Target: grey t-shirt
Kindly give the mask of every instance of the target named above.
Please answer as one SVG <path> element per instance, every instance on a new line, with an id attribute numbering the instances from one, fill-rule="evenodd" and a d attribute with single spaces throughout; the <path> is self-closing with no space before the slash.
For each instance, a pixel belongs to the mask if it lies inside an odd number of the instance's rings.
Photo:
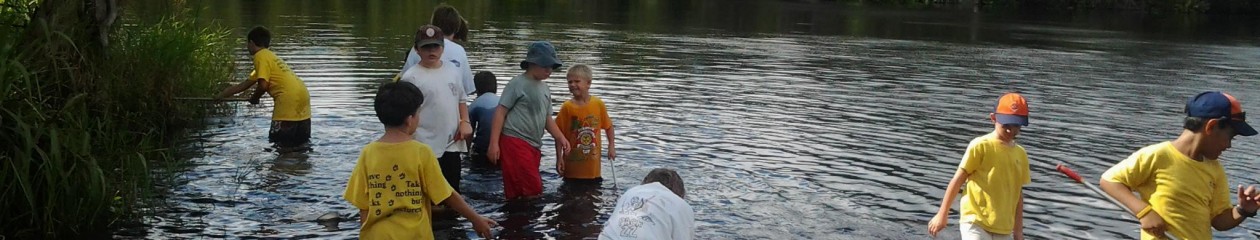
<path id="1" fill-rule="evenodd" d="M 546 122 L 552 112 L 550 89 L 545 82 L 533 79 L 522 74 L 511 79 L 505 87 L 499 103 L 507 109 L 507 113 L 503 127 L 502 134 L 524 140 L 537 149 L 541 147 L 541 140 L 546 127 Z"/>

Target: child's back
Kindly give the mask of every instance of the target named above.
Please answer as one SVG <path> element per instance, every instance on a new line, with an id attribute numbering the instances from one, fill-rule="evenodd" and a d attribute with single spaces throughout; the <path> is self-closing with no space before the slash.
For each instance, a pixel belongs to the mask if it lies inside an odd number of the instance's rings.
<path id="1" fill-rule="evenodd" d="M 358 209 L 361 223 L 360 237 L 364 239 L 433 239 L 430 206 L 441 203 L 446 204 L 472 222 L 475 229 L 482 238 L 490 238 L 490 228 L 495 222 L 475 213 L 462 198 L 447 182 L 431 149 L 426 145 L 411 138 L 420 124 L 418 110 L 425 98 L 412 83 L 386 83 L 379 89 L 374 101 L 374 107 L 378 118 L 385 127 L 385 133 L 381 138 L 363 148 L 349 179 L 343 197 Z"/>
<path id="2" fill-rule="evenodd" d="M 352 173 L 344 197 L 358 208 L 367 210 L 366 215 L 360 217 L 365 218 L 360 237 L 364 239 L 432 239 L 430 206 L 436 204 L 450 196 L 453 190 L 445 180 L 430 148 L 419 142 L 412 140 L 400 142 L 388 142 L 376 141 L 364 147 Z"/>
<path id="3" fill-rule="evenodd" d="M 499 96 L 495 94 L 497 91 L 497 84 L 495 75 L 490 72 L 483 71 L 478 73 L 474 78 L 476 90 L 478 95 L 474 101 L 468 106 L 468 110 L 471 123 L 475 129 L 472 149 L 475 156 L 484 157 L 489 145 L 491 130 L 496 109 L 500 100 Z"/>

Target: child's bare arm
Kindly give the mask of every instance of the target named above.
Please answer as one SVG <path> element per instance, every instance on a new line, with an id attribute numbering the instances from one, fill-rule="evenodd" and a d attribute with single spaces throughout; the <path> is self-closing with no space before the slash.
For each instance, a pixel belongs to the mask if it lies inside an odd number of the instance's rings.
<path id="1" fill-rule="evenodd" d="M 497 164 L 500 157 L 499 143 L 507 112 L 507 108 L 502 105 L 497 105 L 494 115 L 494 119 L 491 125 L 491 129 L 490 142 L 487 151 L 487 159 L 491 161 L 491 163 Z"/>
<path id="2" fill-rule="evenodd" d="M 1136 215 L 1143 209 L 1149 206 L 1149 205 L 1136 197 L 1131 189 L 1123 184 L 1100 179 L 1099 188 L 1107 194 L 1124 205 L 1132 214 Z"/>
<path id="3" fill-rule="evenodd" d="M 453 191 L 450 196 L 443 200 L 442 202 L 459 213 L 471 222 L 474 226 L 474 230 L 483 238 L 490 239 L 490 227 L 498 224 L 494 221 L 477 214 L 465 201 L 459 193 Z"/>
<path id="4" fill-rule="evenodd" d="M 937 233 L 948 225 L 948 219 L 949 211 L 952 206 L 953 202 L 962 186 L 969 179 L 969 174 L 964 169 L 959 168 L 947 186 L 942 202 L 937 214 L 934 217 L 929 223 L 929 234 L 934 237 L 935 237 Z"/>
<path id="5" fill-rule="evenodd" d="M 558 148 L 559 156 L 564 156 L 568 154 L 570 149 L 569 143 L 559 128 L 555 121 L 551 116 L 546 116 L 546 128 L 547 130 L 555 140 Z"/>
<path id="6" fill-rule="evenodd" d="M 468 108 L 466 102 L 460 102 L 457 107 L 459 114 L 459 121 L 456 133 L 453 140 L 458 141 L 470 139 L 473 130 L 470 121 Z"/>
<path id="7" fill-rule="evenodd" d="M 252 96 L 247 100 L 252 104 L 258 104 L 263 94 L 265 94 L 270 86 L 270 84 L 260 79 L 258 86 L 252 94 Z"/>
<path id="8" fill-rule="evenodd" d="M 229 87 L 225 89 L 216 96 L 217 99 L 222 99 L 230 97 L 236 94 L 247 90 L 257 82 L 248 79 L 244 81 L 235 85 Z"/>
<path id="9" fill-rule="evenodd" d="M 938 210 L 938 214 L 943 214 L 947 215 L 949 212 L 954 200 L 957 196 L 961 188 L 966 182 L 969 178 L 969 174 L 962 168 L 958 169 L 948 185 L 941 205 Z"/>
<path id="10" fill-rule="evenodd" d="M 368 215 L 368 210 L 366 209 L 360 209 L 359 214 L 359 221 L 360 225 L 364 224 Z"/>
<path id="11" fill-rule="evenodd" d="M 1150 205 L 1145 202 L 1134 195 L 1132 189 L 1122 183 L 1112 182 L 1105 179 L 1100 179 L 1099 187 L 1108 195 L 1121 203 L 1133 214 L 1139 219 L 1141 229 L 1152 235 L 1159 236 L 1163 236 L 1166 230 L 1166 223 L 1158 213 L 1149 209 Z"/>
<path id="12" fill-rule="evenodd" d="M 606 129 L 607 134 L 605 134 L 608 136 L 606 136 L 608 144 L 607 145 L 608 153 L 608 157 L 610 161 L 616 159 L 615 140 L 615 134 L 614 127 L 610 127 Z"/>

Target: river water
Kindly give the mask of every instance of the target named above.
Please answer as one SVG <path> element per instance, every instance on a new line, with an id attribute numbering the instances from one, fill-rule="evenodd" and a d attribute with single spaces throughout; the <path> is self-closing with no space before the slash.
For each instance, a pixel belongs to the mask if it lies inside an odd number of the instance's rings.
<path id="1" fill-rule="evenodd" d="M 1110 166 L 1140 147 L 1174 138 L 1180 131 L 1181 108 L 1188 97 L 1202 90 L 1225 90 L 1242 100 L 1246 110 L 1260 109 L 1258 27 L 1243 20 L 1200 17 L 1153 17 L 1107 14 L 974 13 L 969 9 L 889 10 L 820 3 L 694 0 L 688 1 L 471 1 L 454 3 L 473 26 L 468 51 L 473 71 L 494 71 L 502 85 L 517 73 L 529 40 L 551 40 L 565 63 L 593 65 L 596 73 L 591 93 L 604 99 L 617 129 L 619 161 L 603 170 L 608 180 L 596 191 L 560 191 L 561 182 L 554 170 L 554 148 L 544 147 L 542 173 L 546 197 L 534 203 L 504 205 L 499 175 L 493 170 L 465 169 L 463 190 L 473 208 L 504 225 L 495 231 L 500 237 L 572 239 L 597 236 L 619 192 L 635 184 L 653 167 L 675 168 L 684 178 L 697 221 L 696 236 L 702 239 L 921 239 L 968 141 L 993 129 L 986 117 L 1001 92 L 1018 89 L 1031 101 L 1032 125 L 1024 129 L 1019 141 L 1031 155 L 1032 183 L 1026 187 L 1025 234 L 1036 239 L 1124 239 L 1137 237 L 1137 222 L 1054 170 L 1054 165 L 1065 162 L 1093 181 Z M 143 1 L 129 3 L 129 16 L 186 8 L 203 21 L 231 27 L 242 40 L 246 29 L 259 24 L 274 30 L 273 50 L 303 79 L 311 92 L 314 127 L 311 152 L 279 154 L 265 142 L 271 106 L 228 105 L 232 114 L 205 119 L 210 126 L 193 134 L 182 151 L 190 164 L 171 171 L 174 181 L 164 185 L 166 203 L 141 226 L 118 232 L 122 238 L 349 238 L 357 235 L 357 211 L 340 197 L 360 149 L 383 132 L 370 105 L 376 88 L 399 71 L 413 30 L 427 21 L 434 1 Z M 1231 184 L 1258 184 L 1253 172 L 1259 138 L 1239 137 L 1223 158 Z M 472 237 L 469 223 L 447 219 L 434 223 L 439 239 Z M 1215 233 L 1218 238 L 1255 239 L 1260 223 L 1251 220 L 1236 230 Z M 570 96 L 559 71 L 548 81 L 557 105 Z M 956 210 L 941 239 L 958 238 Z M 241 41 L 238 76 L 248 73 L 250 63 Z M 341 218 L 330 223 L 315 220 L 330 212 Z"/>

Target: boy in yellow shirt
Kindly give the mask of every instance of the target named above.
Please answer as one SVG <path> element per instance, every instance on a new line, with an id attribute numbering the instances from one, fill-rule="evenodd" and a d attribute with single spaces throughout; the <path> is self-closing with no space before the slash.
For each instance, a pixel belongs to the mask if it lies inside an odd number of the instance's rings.
<path id="1" fill-rule="evenodd" d="M 269 132 L 269 140 L 281 147 L 295 147 L 306 143 L 310 140 L 311 123 L 310 96 L 302 80 L 296 76 L 287 64 L 269 49 L 270 45 L 271 34 L 266 28 L 259 26 L 252 29 L 247 35 L 247 47 L 253 59 L 254 70 L 246 80 L 236 85 L 229 87 L 216 96 L 216 100 L 226 98 L 247 90 L 255 84 L 259 84 L 249 101 L 256 105 L 263 93 L 269 94 L 274 100 L 275 104 L 273 108 L 271 128 Z"/>
<path id="2" fill-rule="evenodd" d="M 1015 141 L 1022 127 L 1028 125 L 1029 110 L 1025 99 L 1017 93 L 1007 93 L 998 100 L 995 113 L 990 113 L 990 119 L 994 124 L 994 131 L 971 141 L 954 176 L 947 186 L 940 208 L 929 224 L 929 232 L 933 237 L 948 225 L 948 219 L 951 205 L 962 185 L 967 184 L 961 199 L 960 227 L 962 239 L 1023 239 L 1022 223 L 1023 209 L 1022 187 L 1030 182 L 1029 165 L 1026 150 Z"/>
<path id="3" fill-rule="evenodd" d="M 1222 92 L 1212 91 L 1201 93 L 1191 98 L 1185 108 L 1186 117 L 1181 135 L 1174 140 L 1144 147 L 1106 171 L 1100 179 L 1100 189 L 1121 203 L 1140 219 L 1141 239 L 1161 239 L 1166 233 L 1181 239 L 1212 239 L 1212 228 L 1222 231 L 1234 228 L 1248 218 L 1254 216 L 1260 205 L 1260 196 L 1253 185 L 1244 190 L 1242 186 L 1238 186 L 1239 205 L 1231 207 L 1229 187 L 1224 169 L 1218 158 L 1231 144 L 1236 135 L 1249 136 L 1256 135 L 1257 131 L 1245 122 L 1245 115 L 1239 102 L 1233 97 Z M 1140 199 L 1134 196 L 1134 190 L 1141 195 Z"/>
<path id="4" fill-rule="evenodd" d="M 608 153 L 610 161 L 615 160 L 615 146 L 613 125 L 603 101 L 599 98 L 589 94 L 592 78 L 592 69 L 585 65 L 575 65 L 568 70 L 567 77 L 568 88 L 572 94 L 572 99 L 563 103 L 555 120 L 566 139 L 572 139 L 569 146 L 571 150 L 567 156 L 557 156 L 557 171 L 563 176 L 566 181 L 577 180 L 601 180 L 601 148 L 599 139 L 601 130 L 607 131 Z"/>
<path id="5" fill-rule="evenodd" d="M 378 118 L 385 127 L 385 135 L 364 147 L 348 181 L 343 197 L 360 210 L 360 239 L 433 239 L 431 205 L 444 204 L 455 210 L 470 221 L 478 235 L 484 238 L 490 238 L 490 227 L 498 223 L 474 212 L 464 200 L 446 181 L 431 149 L 425 144 L 415 141 L 412 137 L 420 123 L 418 110 L 424 98 L 419 89 L 410 83 L 404 82 L 385 83 L 379 90 L 374 100 L 374 107 Z"/>

